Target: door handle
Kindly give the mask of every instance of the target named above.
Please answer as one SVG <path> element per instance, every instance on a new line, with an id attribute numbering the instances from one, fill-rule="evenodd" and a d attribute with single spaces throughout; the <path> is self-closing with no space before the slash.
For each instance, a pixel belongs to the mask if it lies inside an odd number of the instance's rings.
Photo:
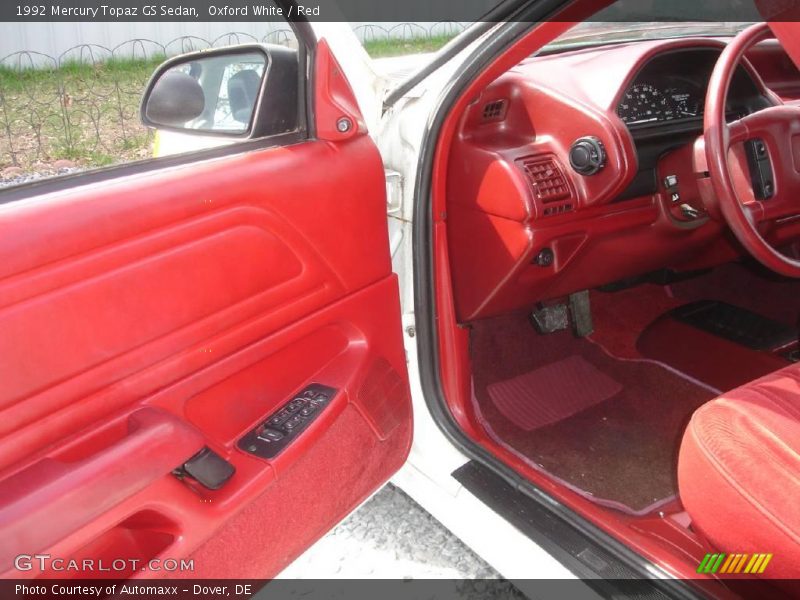
<path id="1" fill-rule="evenodd" d="M 146 407 L 131 413 L 127 418 L 127 434 L 114 444 L 78 461 L 70 462 L 49 456 L 0 482 L 0 572 L 7 571 L 16 554 L 39 552 L 88 523 L 112 507 L 173 470 L 204 447 L 204 437 L 195 429 L 177 417 L 160 409 Z"/>

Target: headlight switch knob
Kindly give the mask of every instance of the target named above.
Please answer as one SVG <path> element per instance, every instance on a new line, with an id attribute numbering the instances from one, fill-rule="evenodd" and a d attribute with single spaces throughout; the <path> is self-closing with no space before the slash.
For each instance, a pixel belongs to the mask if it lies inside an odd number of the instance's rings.
<path id="1" fill-rule="evenodd" d="M 575 171 L 581 175 L 588 176 L 598 173 L 605 165 L 607 157 L 606 151 L 602 142 L 599 138 L 592 136 L 587 136 L 579 139 L 574 142 L 569 153 L 570 164 Z"/>

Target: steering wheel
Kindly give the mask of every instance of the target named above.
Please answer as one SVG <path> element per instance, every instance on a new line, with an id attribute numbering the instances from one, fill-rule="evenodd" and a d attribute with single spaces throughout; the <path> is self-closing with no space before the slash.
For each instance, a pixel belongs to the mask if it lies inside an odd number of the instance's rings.
<path id="1" fill-rule="evenodd" d="M 744 54 L 754 45 L 773 36 L 767 22 L 744 29 L 728 45 L 719 57 L 710 80 L 705 104 L 704 125 L 705 159 L 712 186 L 720 212 L 741 244 L 761 263 L 775 272 L 792 277 L 800 277 L 800 262 L 777 251 L 762 236 L 758 227 L 759 223 L 800 215 L 800 106 L 786 105 L 773 96 L 773 105 L 728 123 L 726 119 L 726 102 L 731 83 Z"/>

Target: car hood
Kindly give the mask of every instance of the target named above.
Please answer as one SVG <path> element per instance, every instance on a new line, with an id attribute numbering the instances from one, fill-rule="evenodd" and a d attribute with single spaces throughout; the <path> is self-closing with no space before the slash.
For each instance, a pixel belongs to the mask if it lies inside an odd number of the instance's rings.
<path id="1" fill-rule="evenodd" d="M 435 53 L 422 53 L 416 54 L 381 58 L 372 60 L 376 70 L 388 79 L 392 88 L 430 62 Z"/>

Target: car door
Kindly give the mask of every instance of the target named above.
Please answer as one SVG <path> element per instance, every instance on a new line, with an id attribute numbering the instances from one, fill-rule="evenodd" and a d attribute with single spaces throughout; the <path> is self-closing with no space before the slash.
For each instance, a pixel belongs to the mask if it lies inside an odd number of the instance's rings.
<path id="1" fill-rule="evenodd" d="M 295 25 L 298 41 L 297 127 L 277 135 L 233 134 L 223 147 L 24 186 L 0 194 L 0 571 L 6 577 L 115 577 L 267 578 L 276 574 L 380 486 L 404 463 L 410 446 L 412 422 L 396 277 L 392 274 L 386 223 L 385 184 L 381 157 L 365 130 L 351 89 L 324 41 L 316 44 L 308 29 Z M 272 97 L 268 74 L 255 111 L 278 111 L 281 98 Z"/>

